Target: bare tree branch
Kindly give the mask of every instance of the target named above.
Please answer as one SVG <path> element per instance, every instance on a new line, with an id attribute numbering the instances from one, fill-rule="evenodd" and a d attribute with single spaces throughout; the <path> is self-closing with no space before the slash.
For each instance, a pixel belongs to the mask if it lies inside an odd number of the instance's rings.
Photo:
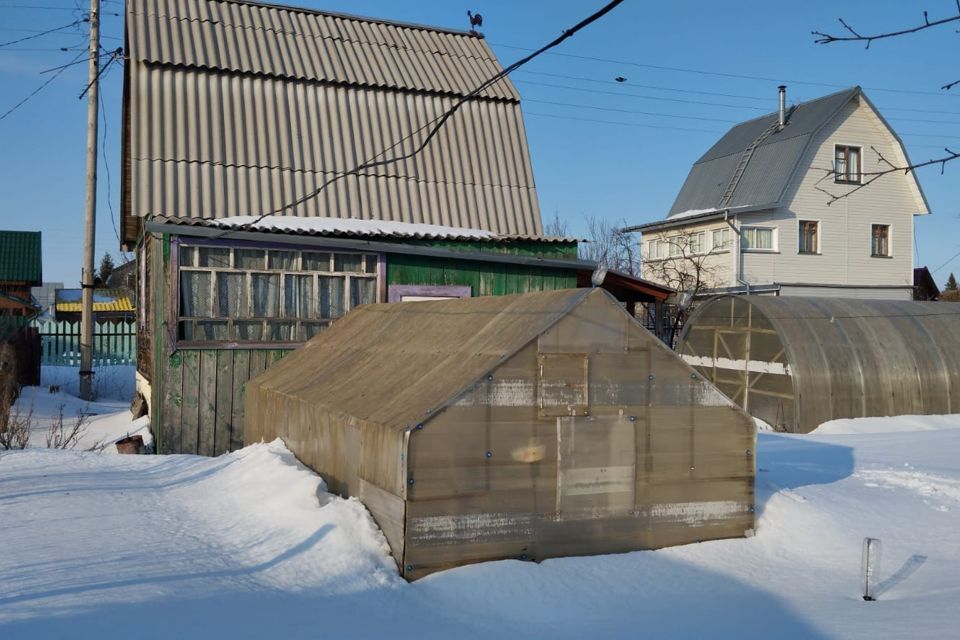
<path id="1" fill-rule="evenodd" d="M 828 44 L 840 41 L 857 41 L 866 42 L 865 48 L 869 49 L 872 41 L 905 35 L 960 20 L 960 0 L 957 0 L 957 15 L 933 21 L 929 19 L 927 11 L 923 12 L 924 21 L 921 25 L 896 31 L 864 36 L 848 24 L 843 18 L 839 18 L 839 22 L 850 35 L 833 35 L 817 31 L 810 32 L 816 37 L 815 42 L 819 44 Z"/>
<path id="2" fill-rule="evenodd" d="M 894 164 L 884 157 L 875 147 L 871 146 L 871 150 L 877 154 L 877 164 L 886 166 L 886 168 L 871 172 L 860 172 L 861 181 L 858 185 L 846 192 L 838 195 L 819 185 L 827 179 L 839 175 L 835 168 L 827 169 L 821 169 L 826 173 L 814 185 L 815 189 L 829 196 L 828 206 L 839 200 L 846 198 L 875 182 L 884 176 L 898 172 L 908 174 L 919 168 L 940 164 L 942 176 L 946 163 L 960 158 L 960 154 L 948 148 L 943 149 L 948 155 L 944 157 L 930 160 L 924 162 L 900 166 Z"/>

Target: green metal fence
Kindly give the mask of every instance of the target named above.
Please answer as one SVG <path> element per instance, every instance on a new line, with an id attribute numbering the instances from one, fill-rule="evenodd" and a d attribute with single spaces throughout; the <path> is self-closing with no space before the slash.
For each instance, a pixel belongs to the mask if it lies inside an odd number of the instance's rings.
<path id="1" fill-rule="evenodd" d="M 94 366 L 123 365 L 133 365 L 136 361 L 136 322 L 128 321 L 95 323 L 93 344 L 94 350 Z M 35 322 L 41 336 L 41 365 L 80 366 L 80 323 L 60 321 L 47 320 Z"/>

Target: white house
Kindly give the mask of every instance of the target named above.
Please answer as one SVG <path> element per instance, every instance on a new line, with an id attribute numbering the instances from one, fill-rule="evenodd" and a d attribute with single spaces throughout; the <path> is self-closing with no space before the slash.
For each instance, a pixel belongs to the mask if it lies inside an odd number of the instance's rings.
<path id="1" fill-rule="evenodd" d="M 866 298 L 911 299 L 913 280 L 913 217 L 930 213 L 927 202 L 914 173 L 894 172 L 875 177 L 883 169 L 910 165 L 902 141 L 858 86 L 786 109 L 784 90 L 781 86 L 779 111 L 734 126 L 694 164 L 666 219 L 628 228 L 642 233 L 645 278 L 670 284 L 664 267 L 702 272 L 706 290 L 793 295 L 837 296 Z"/>

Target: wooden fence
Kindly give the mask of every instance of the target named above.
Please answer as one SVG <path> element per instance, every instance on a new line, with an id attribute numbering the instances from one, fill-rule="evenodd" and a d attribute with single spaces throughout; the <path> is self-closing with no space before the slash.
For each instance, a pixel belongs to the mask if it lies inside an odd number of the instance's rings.
<path id="1" fill-rule="evenodd" d="M 136 363 L 136 321 L 128 321 L 95 323 L 93 344 L 94 350 L 94 366 L 125 365 L 132 365 Z M 41 364 L 46 365 L 80 366 L 80 323 L 48 320 L 36 322 L 35 325 L 39 330 L 41 338 Z"/>

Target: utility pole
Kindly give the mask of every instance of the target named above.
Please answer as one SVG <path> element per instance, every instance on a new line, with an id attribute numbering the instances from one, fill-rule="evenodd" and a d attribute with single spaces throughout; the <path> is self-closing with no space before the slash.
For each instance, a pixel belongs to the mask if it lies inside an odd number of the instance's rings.
<path id="1" fill-rule="evenodd" d="M 93 311 L 96 205 L 98 124 L 99 29 L 99 16 L 100 4 L 99 0 L 90 0 L 89 22 L 90 26 L 88 110 L 87 135 L 87 163 L 84 259 L 82 273 L 82 299 L 80 352 L 81 356 L 80 371 L 80 398 L 90 401 L 94 399 L 93 376 Z"/>

